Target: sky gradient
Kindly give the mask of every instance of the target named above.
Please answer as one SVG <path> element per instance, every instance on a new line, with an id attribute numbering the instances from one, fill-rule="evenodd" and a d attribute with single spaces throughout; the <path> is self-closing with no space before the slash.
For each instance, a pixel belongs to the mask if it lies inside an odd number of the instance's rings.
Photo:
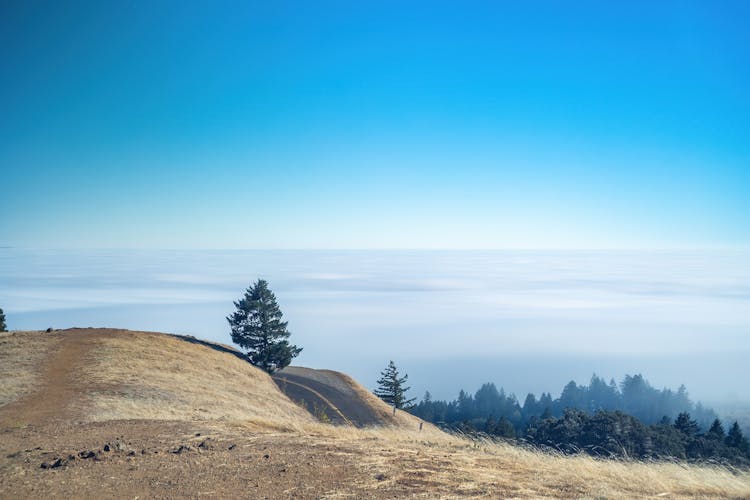
<path id="1" fill-rule="evenodd" d="M 299 2 L 10 2 L 0 5 L 0 186 L 0 246 L 60 248 L 718 248 L 750 246 L 750 4 L 746 2 L 491 2 Z"/>

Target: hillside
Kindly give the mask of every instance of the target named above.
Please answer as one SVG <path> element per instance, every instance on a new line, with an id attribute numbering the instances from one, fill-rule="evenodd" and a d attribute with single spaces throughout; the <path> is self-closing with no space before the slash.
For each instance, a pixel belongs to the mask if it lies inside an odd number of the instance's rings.
<path id="1" fill-rule="evenodd" d="M 293 401 L 303 404 L 311 414 L 316 414 L 316 409 L 323 410 L 332 423 L 351 425 L 358 427 L 379 426 L 395 427 L 407 430 L 418 429 L 420 424 L 433 430 L 433 426 L 407 413 L 400 411 L 394 413 L 390 407 L 350 377 L 342 373 L 330 370 L 318 370 L 294 366 L 290 366 L 272 376 L 279 388 Z"/>
<path id="2" fill-rule="evenodd" d="M 589 457 L 567 457 L 531 451 L 500 443 L 476 442 L 449 436 L 426 424 L 420 432 L 418 419 L 391 409 L 346 375 L 333 371 L 291 367 L 271 377 L 243 361 L 232 348 L 187 337 L 109 329 L 74 329 L 61 331 L 0 333 L 0 498 L 75 495 L 128 497 L 159 496 L 231 496 L 316 498 L 334 496 L 369 497 L 648 497 L 750 497 L 750 474 L 716 467 L 665 463 L 636 463 L 595 460 Z M 302 406 L 320 408 L 336 425 L 322 424 Z"/>

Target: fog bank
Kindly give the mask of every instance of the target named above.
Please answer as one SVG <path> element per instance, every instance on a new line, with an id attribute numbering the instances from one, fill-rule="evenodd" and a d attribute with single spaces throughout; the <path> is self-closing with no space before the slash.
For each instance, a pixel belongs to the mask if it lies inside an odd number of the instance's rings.
<path id="1" fill-rule="evenodd" d="M 284 312 L 295 343 L 305 348 L 295 364 L 343 370 L 372 388 L 379 372 L 391 358 L 409 374 L 415 396 L 428 389 L 438 398 L 454 398 L 460 387 L 472 391 L 488 380 L 522 397 L 526 392 L 559 391 L 570 378 L 584 384 L 594 371 L 607 379 L 641 371 L 655 387 L 687 385 L 693 398 L 711 401 L 750 400 L 750 388 L 745 384 L 750 338 L 750 252 L 474 251 L 69 251 L 0 249 L 0 301 L 10 329 L 64 328 L 74 326 L 103 326 L 185 333 L 227 343 L 231 342 L 225 318 L 232 310 L 232 304 L 256 278 L 267 279 Z"/>

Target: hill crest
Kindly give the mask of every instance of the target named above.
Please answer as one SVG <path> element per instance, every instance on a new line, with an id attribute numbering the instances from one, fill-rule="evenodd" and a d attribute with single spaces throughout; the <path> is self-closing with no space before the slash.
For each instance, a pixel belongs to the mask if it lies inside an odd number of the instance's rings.
<path id="1" fill-rule="evenodd" d="M 181 335 L 102 328 L 75 328 L 49 332 L 11 332 L 0 338 L 6 353 L 16 353 L 3 361 L 4 370 L 18 375 L 16 387 L 5 387 L 0 393 L 0 418 L 31 421 L 64 418 L 77 421 L 97 421 L 139 419 L 166 420 L 216 420 L 242 422 L 270 428 L 295 428 L 314 422 L 315 411 L 309 405 L 313 392 L 320 396 L 315 402 L 315 410 L 330 416 L 333 423 L 360 426 L 376 425 L 417 427 L 420 420 L 410 415 L 394 415 L 388 406 L 347 375 L 330 370 L 316 370 L 300 367 L 290 367 L 272 377 L 248 363 L 241 352 L 230 346 Z M 281 389 L 294 386 L 290 399 Z"/>

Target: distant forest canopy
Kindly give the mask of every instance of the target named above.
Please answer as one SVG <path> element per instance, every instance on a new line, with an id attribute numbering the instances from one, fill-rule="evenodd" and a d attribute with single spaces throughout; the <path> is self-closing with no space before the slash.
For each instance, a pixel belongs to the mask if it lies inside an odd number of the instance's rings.
<path id="1" fill-rule="evenodd" d="M 654 388 L 640 375 L 626 375 L 619 386 L 612 380 L 608 383 L 594 374 L 588 386 L 579 386 L 573 382 L 566 384 L 559 398 L 553 400 L 549 393 L 544 393 L 537 399 L 535 395 L 528 394 L 522 406 L 513 394 L 509 395 L 491 383 L 484 384 L 473 396 L 461 390 L 456 400 L 450 402 L 433 400 L 428 391 L 421 402 L 408 410 L 415 415 L 449 429 L 472 435 L 479 433 L 507 439 L 517 439 L 536 446 L 549 447 L 567 453 L 585 452 L 597 456 L 639 458 L 647 459 L 674 458 L 693 460 L 708 460 L 745 467 L 750 466 L 750 445 L 736 421 L 726 430 L 714 411 L 690 400 L 684 385 L 676 391 Z"/>
<path id="2" fill-rule="evenodd" d="M 477 421 L 485 422 L 488 418 L 507 419 L 518 432 L 527 427 L 532 418 L 562 417 L 566 408 L 581 410 L 591 415 L 601 410 L 622 412 L 635 417 L 646 425 L 656 424 L 663 421 L 664 417 L 672 421 L 681 413 L 689 413 L 703 431 L 709 429 L 717 415 L 712 409 L 704 407 L 701 403 L 694 403 L 689 399 L 687 390 L 683 384 L 676 391 L 666 388 L 660 390 L 652 387 L 642 375 L 626 375 L 619 385 L 612 378 L 609 384 L 595 374 L 591 378 L 589 385 L 577 385 L 573 380 L 564 387 L 559 398 L 553 399 L 549 393 L 542 393 L 539 398 L 530 392 L 521 405 L 514 394 L 507 395 L 503 389 L 498 390 L 494 383 L 485 383 L 473 396 L 461 389 L 456 400 L 451 401 L 433 400 L 428 391 L 424 397 L 410 412 L 428 421 L 448 424 Z"/>

